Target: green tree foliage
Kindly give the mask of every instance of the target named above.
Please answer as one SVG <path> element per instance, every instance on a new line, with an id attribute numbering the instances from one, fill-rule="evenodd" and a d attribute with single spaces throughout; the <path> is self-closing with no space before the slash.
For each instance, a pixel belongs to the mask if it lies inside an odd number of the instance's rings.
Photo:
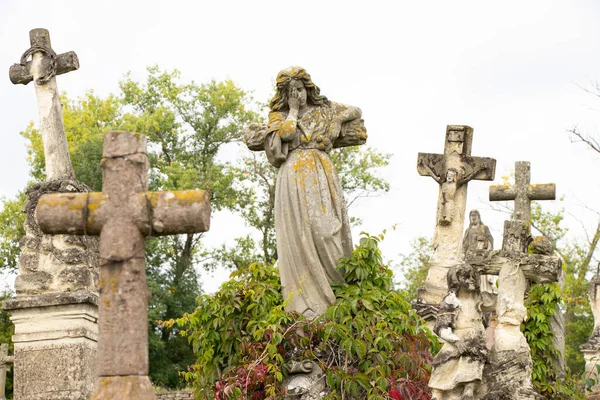
<path id="1" fill-rule="evenodd" d="M 395 283 L 404 294 L 409 303 L 417 299 L 418 289 L 423 286 L 427 276 L 433 254 L 433 249 L 431 240 L 424 237 L 418 237 L 411 241 L 411 251 L 406 255 L 401 255 L 400 263 L 397 269 L 403 278 Z"/>
<path id="2" fill-rule="evenodd" d="M 245 192 L 233 184 L 237 174 L 231 165 L 219 161 L 217 154 L 223 146 L 239 140 L 244 127 L 257 117 L 250 109 L 252 99 L 230 81 L 218 82 L 212 81 L 206 84 L 180 84 L 178 71 L 168 73 L 151 66 L 145 83 L 136 82 L 128 76 L 120 83 L 121 94 L 100 98 L 91 91 L 75 101 L 62 96 L 65 129 L 72 160 L 78 179 L 90 185 L 93 190 L 102 190 L 100 163 L 105 132 L 114 129 L 136 131 L 146 134 L 149 140 L 150 176 L 150 190 L 193 189 L 198 188 L 210 190 L 212 209 L 230 208 L 247 200 Z M 151 378 L 158 385 L 171 387 L 182 385 L 178 373 L 193 362 L 193 354 L 186 341 L 177 335 L 177 329 L 163 327 L 158 321 L 177 317 L 194 309 L 195 299 L 201 292 L 195 268 L 201 256 L 202 234 L 163 238 L 152 238 L 147 241 L 148 280 L 153 295 L 149 305 L 149 315 Z M 5 222 L 0 227 L 0 254 L 3 265 L 15 269 L 19 252 L 18 241 L 22 235 L 22 222 L 24 215 L 20 212 L 23 196 L 4 203 L 0 217 Z M 31 123 L 22 134 L 28 141 L 28 154 L 32 177 L 36 180 L 44 180 L 44 155 L 41 134 Z"/>
<path id="3" fill-rule="evenodd" d="M 315 360 L 325 372 L 328 385 L 332 390 L 327 399 L 356 398 L 388 399 L 429 398 L 427 385 L 432 346 L 436 350 L 438 345 L 432 334 L 400 294 L 392 290 L 392 273 L 382 262 L 378 244 L 382 237 L 363 236 L 350 258 L 341 260 L 338 267 L 345 272 L 346 283 L 334 285 L 336 301 L 319 319 L 307 320 L 297 314 L 285 312 L 277 268 L 257 263 L 238 269 L 214 296 L 202 296 L 195 311 L 167 324 L 180 326 L 193 345 L 197 357 L 196 364 L 184 377 L 196 388 L 197 397 L 204 399 L 257 399 L 261 398 L 277 399 L 283 396 L 281 384 L 286 374 L 284 363 L 289 360 Z"/>
<path id="4" fill-rule="evenodd" d="M 18 242 L 24 235 L 24 229 L 25 215 L 22 211 L 25 197 L 23 193 L 19 193 L 15 199 L 10 200 L 6 199 L 2 199 L 2 209 L 0 212 L 0 269 L 7 271 L 16 271 L 18 268 L 18 259 L 19 251 Z"/>

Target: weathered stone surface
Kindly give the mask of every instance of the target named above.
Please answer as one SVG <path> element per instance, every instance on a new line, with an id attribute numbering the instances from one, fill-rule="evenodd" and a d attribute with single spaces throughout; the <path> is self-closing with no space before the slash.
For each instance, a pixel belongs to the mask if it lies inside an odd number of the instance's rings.
<path id="1" fill-rule="evenodd" d="M 19 294 L 24 295 L 40 294 L 48 290 L 53 281 L 53 275 L 45 271 L 35 271 L 29 273 L 17 276 L 15 280 L 15 289 Z"/>
<path id="2" fill-rule="evenodd" d="M 292 361 L 286 364 L 289 374 L 282 384 L 286 391 L 285 400 L 321 400 L 325 395 L 326 386 L 325 381 L 325 376 L 322 370 L 316 362 L 308 360 L 303 361 Z"/>
<path id="3" fill-rule="evenodd" d="M 72 339 L 44 346 L 28 347 L 15 344 L 15 360 L 14 393 L 15 399 L 42 400 L 87 400 L 93 391 L 93 381 L 96 350 L 95 344 L 88 344 L 83 340 Z"/>
<path id="4" fill-rule="evenodd" d="M 449 125 L 446 129 L 446 136 L 444 154 L 419 153 L 417 164 L 417 170 L 420 175 L 432 177 L 440 186 L 438 201 L 436 224 L 434 236 L 434 253 L 431 264 L 424 286 L 419 290 L 418 299 L 414 309 L 421 310 L 427 310 L 426 305 L 441 303 L 448 291 L 446 278 L 449 268 L 462 262 L 462 242 L 468 182 L 472 180 L 494 180 L 496 160 L 489 158 L 471 156 L 471 150 L 473 135 L 473 129 L 467 126 L 457 125 Z"/>
<path id="5" fill-rule="evenodd" d="M 90 400 L 131 400 L 135 399 L 139 400 L 156 399 L 154 389 L 146 376 L 131 375 L 133 376 L 117 376 L 101 377 L 97 384 L 97 388 Z"/>
<path id="6" fill-rule="evenodd" d="M 175 392 L 156 393 L 157 400 L 195 400 L 194 392 L 192 391 L 177 391 Z"/>
<path id="7" fill-rule="evenodd" d="M 135 223 L 138 230 L 145 236 L 161 236 L 182 233 L 194 233 L 199 226 L 204 230 L 208 230 L 210 222 L 210 209 L 209 196 L 205 191 L 197 190 L 179 191 L 147 192 L 138 193 L 129 201 L 136 204 L 130 217 Z M 86 193 L 82 194 L 62 193 L 57 193 L 52 195 L 45 196 L 38 205 L 37 221 L 46 233 L 55 233 L 67 231 L 70 238 L 77 237 L 71 235 L 99 235 L 111 212 L 108 197 L 102 193 Z"/>
<path id="8" fill-rule="evenodd" d="M 19 296 L 4 303 L 3 307 L 11 312 L 11 319 L 15 325 L 15 333 L 13 337 L 15 357 L 14 389 L 15 399 L 30 400 L 54 399 L 81 400 L 88 399 L 92 392 L 95 374 L 96 344 L 98 331 L 97 322 L 97 295 L 86 291 L 66 293 L 48 293 L 32 296 Z"/>
<path id="9" fill-rule="evenodd" d="M 312 317 L 322 314 L 335 300 L 330 283 L 343 281 L 343 274 L 336 269 L 339 259 L 350 255 L 353 248 L 348 215 L 340 181 L 328 153 L 337 145 L 342 146 L 365 143 L 366 135 L 360 109 L 329 101 L 312 82 L 310 76 L 302 67 L 292 67 L 278 72 L 276 93 L 271 102 L 271 110 L 267 127 L 252 126 L 246 135 L 246 142 L 251 150 L 265 150 L 269 162 L 279 169 L 275 194 L 275 223 L 278 259 L 284 296 L 288 300 L 287 309 Z"/>
<path id="10" fill-rule="evenodd" d="M 63 125 L 63 113 L 55 77 L 58 72 L 65 73 L 76 69 L 80 66 L 77 57 L 73 52 L 61 55 L 57 57 L 52 49 L 48 29 L 35 29 L 30 31 L 30 43 L 32 47 L 21 58 L 20 64 L 16 64 L 11 68 L 9 73 L 11 80 L 14 84 L 26 84 L 32 80 L 34 80 L 39 109 L 40 125 L 44 148 L 46 172 L 47 180 L 62 180 L 75 179 L 74 170 L 72 166 Z M 26 61 L 30 54 L 32 58 L 31 62 Z"/>
<path id="11" fill-rule="evenodd" d="M 555 200 L 556 189 L 554 184 L 530 184 L 530 163 L 526 161 L 517 161 L 515 164 L 515 185 L 495 185 L 490 187 L 489 196 L 490 201 L 501 201 L 514 200 L 515 202 L 512 219 L 529 222 L 531 218 L 530 202 L 534 200 Z"/>
<path id="12" fill-rule="evenodd" d="M 445 298 L 436 322 L 435 333 L 443 339 L 444 343 L 443 347 L 433 360 L 433 369 L 428 387 L 432 388 L 432 399 L 438 400 L 449 399 L 473 399 L 482 380 L 482 374 L 487 357 L 487 353 L 482 314 L 480 310 L 481 299 L 480 292 L 480 275 L 475 268 L 467 264 L 463 264 L 451 268 L 448 272 L 448 281 L 449 293 Z"/>
<path id="13" fill-rule="evenodd" d="M 24 207 L 26 214 L 26 220 L 24 228 L 26 235 L 20 240 L 21 252 L 19 263 L 20 273 L 16 280 L 15 284 L 17 295 L 28 295 L 52 292 L 86 290 L 97 293 L 97 284 L 91 277 L 97 273 L 99 266 L 98 250 L 99 242 L 97 238 L 89 236 L 79 237 L 68 235 L 46 235 L 42 233 L 34 217 L 40 197 L 46 194 L 55 192 L 72 194 L 89 191 L 88 187 L 83 183 L 73 180 L 55 180 L 53 181 L 38 183 L 26 191 L 27 201 Z M 79 275 L 80 279 L 75 279 L 75 275 Z"/>
<path id="14" fill-rule="evenodd" d="M 100 257 L 101 261 L 100 284 L 98 374 L 99 382 L 92 398 L 96 400 L 136 399 L 143 400 L 156 399 L 148 377 L 148 350 L 147 307 L 149 292 L 146 283 L 144 244 L 145 236 L 155 228 L 159 234 L 200 232 L 209 228 L 210 210 L 206 193 L 187 192 L 183 197 L 175 192 L 146 193 L 149 163 L 146 151 L 146 137 L 139 134 L 123 132 L 108 132 L 105 136 L 105 142 L 102 165 L 103 173 L 103 193 L 52 195 L 41 197 L 35 214 L 42 231 L 57 233 L 70 232 L 100 234 Z M 69 269 L 64 269 L 63 282 L 73 285 L 83 281 L 93 282 L 96 276 L 74 273 Z M 100 199 L 97 207 L 90 207 L 91 199 Z M 196 216 L 189 221 L 183 220 L 190 216 Z"/>
<path id="15" fill-rule="evenodd" d="M 528 254 L 527 249 L 532 240 L 529 219 L 523 220 L 518 218 L 530 217 L 530 200 L 551 200 L 555 195 L 546 191 L 538 192 L 534 189 L 529 190 L 529 162 L 518 162 L 515 188 L 504 187 L 499 191 L 498 186 L 490 188 L 490 200 L 514 199 L 516 204 L 512 219 L 505 222 L 502 250 L 498 252 L 476 251 L 468 254 L 465 261 L 487 274 L 499 273 L 498 298 L 496 308 L 498 323 L 495 332 L 495 337 L 484 375 L 484 399 L 490 400 L 495 399 L 532 400 L 538 398 L 531 383 L 531 375 L 532 367 L 530 349 L 520 327 L 528 314 L 524 302 L 528 279 L 540 282 L 560 282 L 562 278 L 562 264 L 560 258 L 542 254 Z M 509 196 L 498 196 L 499 192 L 504 194 L 513 193 Z"/>

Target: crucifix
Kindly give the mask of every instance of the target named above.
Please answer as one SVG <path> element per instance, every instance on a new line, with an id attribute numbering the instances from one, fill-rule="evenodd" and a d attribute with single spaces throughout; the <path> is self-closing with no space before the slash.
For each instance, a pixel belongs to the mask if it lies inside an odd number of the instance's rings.
<path id="1" fill-rule="evenodd" d="M 491 158 L 471 156 L 473 128 L 463 125 L 447 125 L 444 154 L 418 153 L 417 170 L 420 175 L 431 177 L 440 185 L 437 209 L 436 226 L 434 236 L 434 254 L 432 262 L 424 287 L 419 290 L 419 298 L 416 304 L 425 305 L 438 305 L 447 294 L 447 284 L 446 277 L 448 268 L 459 263 L 462 255 L 462 238 L 463 234 L 468 182 L 472 180 L 494 180 L 496 160 Z"/>
<path id="2" fill-rule="evenodd" d="M 6 375 L 11 366 L 8 366 L 14 362 L 13 356 L 8 356 L 8 343 L 4 343 L 0 345 L 0 400 L 6 400 L 6 396 L 5 392 L 6 386 Z"/>
<path id="3" fill-rule="evenodd" d="M 77 55 L 73 52 L 56 55 L 51 46 L 49 32 L 45 29 L 32 29 L 30 33 L 30 42 L 31 46 L 22 56 L 19 64 L 14 64 L 9 71 L 10 80 L 14 84 L 21 84 L 26 85 L 30 82 L 34 81 L 38 103 L 40 123 L 40 129 L 44 146 L 46 173 L 46 181 L 75 179 L 75 174 L 71 162 L 64 129 L 62 107 L 56 82 L 55 76 L 79 69 L 79 61 Z M 27 60 L 31 55 L 31 61 Z"/>
<path id="4" fill-rule="evenodd" d="M 147 177 L 149 166 L 147 154 L 147 141 L 144 135 L 125 132 L 108 132 L 105 136 L 102 162 L 103 176 L 103 193 L 58 193 L 45 195 L 40 198 L 36 212 L 36 218 L 42 231 L 52 234 L 66 233 L 70 234 L 99 235 L 101 264 L 100 285 L 98 360 L 98 382 L 92 400 L 156 399 L 148 375 L 148 349 L 147 306 L 149 293 L 146 283 L 144 241 L 149 234 L 155 236 L 203 232 L 208 230 L 210 221 L 210 208 L 208 195 L 205 191 L 157 192 L 147 192 Z"/>
<path id="5" fill-rule="evenodd" d="M 465 261 L 478 269 L 481 273 L 489 275 L 499 275 L 496 311 L 498 322 L 495 332 L 494 343 L 490 352 L 488 377 L 490 381 L 488 385 L 490 392 L 498 395 L 502 393 L 520 397 L 509 397 L 517 399 L 530 399 L 529 394 L 532 390 L 531 377 L 532 364 L 530 350 L 525 337 L 520 329 L 521 323 L 528 317 L 524 301 L 528 280 L 544 283 L 559 282 L 562 275 L 562 260 L 551 255 L 552 249 L 536 251 L 545 247 L 534 247 L 534 254 L 528 254 L 528 247 L 532 240 L 530 229 L 530 201 L 535 200 L 555 200 L 555 184 L 530 185 L 530 162 L 516 162 L 515 186 L 497 185 L 490 187 L 490 201 L 515 200 L 515 209 L 510 221 L 505 221 L 502 250 L 493 252 L 477 251 L 469 252 Z"/>

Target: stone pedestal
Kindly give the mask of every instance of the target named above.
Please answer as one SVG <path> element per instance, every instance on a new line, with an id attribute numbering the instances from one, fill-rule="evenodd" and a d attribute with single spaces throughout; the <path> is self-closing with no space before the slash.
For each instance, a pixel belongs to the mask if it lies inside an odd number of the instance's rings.
<path id="1" fill-rule="evenodd" d="M 14 344 L 14 400 L 87 400 L 93 392 L 96 375 L 96 353 L 98 330 L 97 322 L 98 314 L 98 298 L 96 294 L 80 291 L 81 292 L 49 293 L 40 295 L 18 297 L 4 303 L 3 308 L 11 312 L 11 319 L 15 325 Z"/>
<path id="2" fill-rule="evenodd" d="M 20 242 L 19 274 L 15 280 L 16 297 L 3 303 L 4 309 L 11 312 L 11 319 L 15 325 L 14 344 L 14 400 L 87 400 L 93 392 L 96 375 L 96 359 L 98 331 L 98 239 L 90 236 L 48 235 L 42 233 L 35 219 L 35 213 L 39 199 L 43 194 L 58 192 L 70 194 L 89 191 L 88 187 L 76 180 L 55 180 L 36 184 L 26 192 L 27 202 L 25 206 L 26 220 L 24 225 L 25 235 Z"/>

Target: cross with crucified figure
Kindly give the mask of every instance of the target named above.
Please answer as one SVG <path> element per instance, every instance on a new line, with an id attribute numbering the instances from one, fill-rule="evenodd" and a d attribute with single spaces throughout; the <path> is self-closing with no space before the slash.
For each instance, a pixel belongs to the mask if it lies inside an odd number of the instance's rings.
<path id="1" fill-rule="evenodd" d="M 42 231 L 50 234 L 99 235 L 101 264 L 100 287 L 98 358 L 98 380 L 92 400 L 156 399 L 149 377 L 147 310 L 149 291 L 146 284 L 144 237 L 203 232 L 208 230 L 210 221 L 210 208 L 208 195 L 205 191 L 159 192 L 146 192 L 149 165 L 145 135 L 123 132 L 108 132 L 105 137 L 102 162 L 103 176 L 103 193 L 64 193 L 48 194 L 41 197 L 36 210 L 36 218 Z"/>
<path id="2" fill-rule="evenodd" d="M 420 305 L 426 311 L 430 305 L 435 306 L 439 304 L 447 294 L 447 285 L 446 276 L 449 268 L 462 260 L 462 242 L 466 204 L 468 182 L 472 180 L 494 180 L 496 161 L 491 158 L 471 156 L 471 151 L 473 136 L 473 128 L 463 125 L 449 125 L 446 129 L 444 154 L 418 153 L 417 170 L 420 175 L 432 177 L 440 186 L 438 199 L 436 225 L 434 236 L 434 253 L 431 267 L 424 285 L 419 291 L 419 298 L 415 307 L 422 316 L 426 317 L 427 311 L 420 312 Z"/>

